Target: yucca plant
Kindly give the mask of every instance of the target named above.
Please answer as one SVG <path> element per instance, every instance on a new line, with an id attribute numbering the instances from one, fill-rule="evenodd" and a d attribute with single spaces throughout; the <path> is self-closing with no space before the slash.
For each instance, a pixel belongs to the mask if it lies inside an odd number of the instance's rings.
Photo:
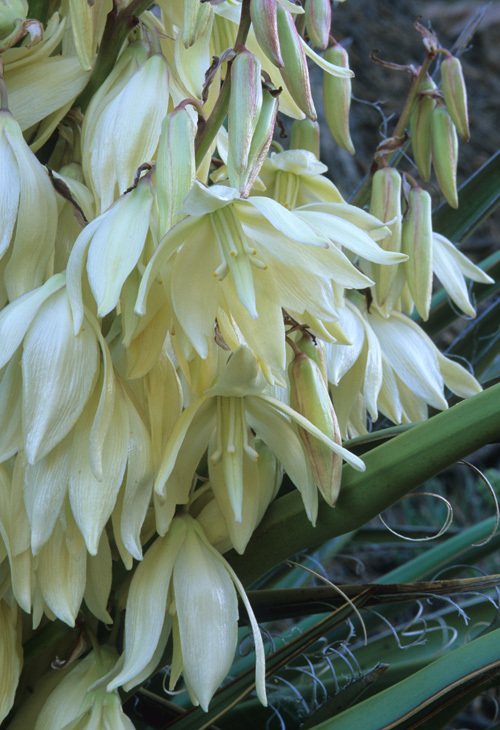
<path id="1" fill-rule="evenodd" d="M 416 22 L 423 41 L 421 65 L 400 67 L 410 78 L 407 98 L 390 136 L 375 145 L 373 163 L 358 191 L 347 202 L 319 158 L 319 128 L 307 59 L 323 69 L 326 123 L 337 144 L 354 155 L 349 125 L 352 75 L 346 49 L 332 37 L 330 0 L 211 0 L 94 0 L 0 0 L 0 644 L 1 650 L 0 719 L 8 729 L 144 728 L 386 728 L 445 727 L 479 692 L 496 685 L 500 671 L 500 637 L 492 591 L 499 581 L 490 560 L 498 545 L 496 516 L 449 532 L 451 507 L 433 543 L 389 572 L 379 565 L 364 581 L 330 580 L 341 552 L 372 543 L 402 550 L 398 530 L 376 530 L 371 521 L 413 492 L 435 492 L 437 475 L 486 444 L 497 442 L 500 431 L 498 252 L 476 266 L 456 247 L 492 212 L 500 198 L 498 154 L 457 190 L 458 136 L 469 139 L 467 96 L 459 56 L 442 47 L 434 33 Z M 444 355 L 438 337 L 466 314 L 468 319 Z M 486 560 L 483 575 L 462 577 L 453 566 Z M 487 496 L 496 503 L 494 485 L 471 465 Z M 275 132 L 294 119 L 286 149 Z M 415 526 L 410 538 L 427 541 L 428 531 Z M 433 175 L 445 201 L 431 197 Z M 411 150 L 415 164 L 410 171 L 402 156 Z"/>

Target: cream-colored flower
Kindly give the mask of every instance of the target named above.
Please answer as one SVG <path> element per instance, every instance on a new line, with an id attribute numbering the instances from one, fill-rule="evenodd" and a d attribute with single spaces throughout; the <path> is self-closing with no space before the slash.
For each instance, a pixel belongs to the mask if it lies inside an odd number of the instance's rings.
<path id="1" fill-rule="evenodd" d="M 256 681 L 258 697 L 263 704 L 267 704 L 264 680 L 264 650 L 258 626 L 243 588 L 235 573 L 220 554 L 210 544 L 196 520 L 186 514 L 175 518 L 167 534 L 154 542 L 137 568 L 128 593 L 125 622 L 125 650 L 116 667 L 107 679 L 107 690 L 111 691 L 121 686 L 130 689 L 146 679 L 157 667 L 171 633 L 173 637 L 173 653 L 170 684 L 172 689 L 182 671 L 193 704 L 199 704 L 206 712 L 213 695 L 230 669 L 236 648 L 238 612 L 236 591 L 239 593 L 250 619 L 256 648 Z"/>
<path id="2" fill-rule="evenodd" d="M 148 294 L 158 274 L 170 282 L 170 295 L 174 313 L 185 334 L 201 357 L 206 357 L 218 311 L 223 310 L 229 318 L 233 318 L 247 343 L 269 367 L 283 370 L 286 364 L 282 310 L 302 313 L 306 310 L 318 318 L 335 321 L 338 317 L 338 305 L 332 294 L 332 280 L 343 286 L 361 288 L 370 283 L 349 261 L 337 246 L 329 243 L 324 230 L 317 232 L 318 219 L 330 226 L 335 237 L 337 219 L 323 213 L 314 213 L 314 226 L 268 197 L 240 198 L 236 189 L 217 185 L 207 188 L 196 182 L 182 208 L 189 216 L 173 227 L 160 243 L 146 269 L 136 305 L 137 315 L 145 314 Z M 378 257 L 395 256 L 381 251 L 364 231 L 343 220 L 337 239 L 354 247 L 374 249 Z"/>
<path id="3" fill-rule="evenodd" d="M 0 113 L 0 218 L 2 225 L 0 232 L 0 258 L 8 256 L 8 262 L 4 270 L 4 282 L 5 290 L 10 300 L 17 298 L 42 284 L 46 268 L 54 248 L 57 224 L 57 213 L 56 196 L 45 169 L 30 150 L 24 139 L 19 125 L 10 112 L 2 109 Z"/>
<path id="4" fill-rule="evenodd" d="M 257 492 L 252 490 L 249 462 L 257 463 L 258 457 L 254 441 L 257 436 L 268 446 L 301 493 L 309 519 L 314 523 L 316 519 L 318 498 L 305 447 L 297 434 L 296 425 L 301 427 L 357 469 L 364 469 L 363 462 L 331 439 L 306 419 L 283 402 L 265 393 L 266 382 L 255 359 L 247 348 L 242 346 L 230 357 L 222 374 L 212 388 L 186 408 L 175 425 L 165 448 L 163 459 L 156 478 L 155 491 L 165 501 L 171 519 L 176 505 L 188 503 L 192 480 L 202 456 L 208 445 L 209 475 L 214 485 L 215 498 L 224 487 L 236 522 L 242 522 L 245 491 L 251 490 L 251 500 L 260 501 Z M 162 532 L 169 526 L 166 520 Z"/>

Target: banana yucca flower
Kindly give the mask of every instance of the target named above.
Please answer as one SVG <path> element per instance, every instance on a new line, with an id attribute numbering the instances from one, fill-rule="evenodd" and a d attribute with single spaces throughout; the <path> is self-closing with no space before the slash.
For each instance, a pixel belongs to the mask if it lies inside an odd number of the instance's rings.
<path id="1" fill-rule="evenodd" d="M 7 299 L 12 300 L 43 284 L 45 271 L 54 248 L 57 224 L 57 214 L 56 195 L 44 167 L 39 162 L 24 140 L 20 126 L 9 111 L 2 109 L 0 113 L 0 217 L 2 224 L 0 232 L 0 258 L 7 257 L 7 265 L 3 264 L 3 280 L 0 284 L 0 300 L 3 305 Z"/>
<path id="2" fill-rule="evenodd" d="M 354 225 L 323 213 L 307 213 L 314 218 L 314 226 L 270 198 L 258 196 L 242 200 L 235 189 L 218 185 L 206 188 L 197 181 L 184 202 L 182 210 L 188 215 L 168 232 L 159 244 L 144 273 L 135 308 L 137 315 L 146 314 L 148 295 L 158 275 L 170 283 L 170 296 L 174 313 L 186 336 L 201 357 L 206 357 L 216 318 L 221 310 L 236 323 L 245 341 L 268 366 L 283 371 L 286 365 L 282 309 L 300 313 L 306 310 L 317 318 L 333 321 L 338 320 L 338 304 L 332 295 L 332 281 L 347 287 L 362 288 L 370 284 L 370 280 L 359 272 L 336 245 L 329 244 L 328 235 L 335 236 L 337 225 L 340 242 L 374 252 L 379 260 L 391 259 L 396 254 L 388 254 L 379 249 L 367 233 Z M 325 224 L 319 234 L 315 229 L 321 224 Z"/>
<path id="3" fill-rule="evenodd" d="M 441 354 L 432 341 L 418 325 L 405 315 L 395 311 L 387 318 L 381 315 L 376 309 L 356 306 L 348 300 L 341 316 L 341 324 L 351 335 L 353 345 L 325 344 L 328 378 L 332 388 L 332 398 L 343 436 L 355 436 L 366 432 L 366 419 L 367 413 L 374 422 L 380 412 L 397 424 L 425 420 L 428 414 L 428 405 L 440 410 L 448 409 L 448 405 L 444 395 L 444 386 L 464 399 L 481 391 L 481 387 L 474 377 L 462 366 Z M 353 392 L 358 394 L 356 398 L 351 397 Z"/>
<path id="4" fill-rule="evenodd" d="M 142 254 L 150 227 L 153 207 L 156 203 L 155 191 L 149 172 L 137 181 L 133 189 L 121 195 L 110 208 L 92 221 L 83 229 L 76 240 L 68 260 L 67 271 L 68 293 L 73 314 L 75 334 L 79 332 L 83 321 L 84 303 L 84 281 L 86 277 L 97 306 L 97 315 L 102 318 L 117 306 L 125 282 L 136 266 Z"/>
<path id="5" fill-rule="evenodd" d="M 326 435 L 306 418 L 278 399 L 265 393 L 266 382 L 255 358 L 247 347 L 242 346 L 228 358 L 226 367 L 214 386 L 185 409 L 175 425 L 167 442 L 155 482 L 155 493 L 166 503 L 162 533 L 168 526 L 168 513 L 172 519 L 176 504 L 186 504 L 189 500 L 191 484 L 201 457 L 208 447 L 209 476 L 217 499 L 219 491 L 225 489 L 236 522 L 242 522 L 245 493 L 252 489 L 251 469 L 247 469 L 252 461 L 255 466 L 259 456 L 255 447 L 254 434 L 268 446 L 301 493 L 308 518 L 315 524 L 318 502 L 317 491 L 309 464 L 308 454 L 296 430 L 298 425 L 356 469 L 364 470 L 364 463 Z"/>
<path id="6" fill-rule="evenodd" d="M 263 704 L 267 704 L 265 686 L 265 661 L 263 644 L 258 626 L 243 588 L 235 573 L 221 555 L 208 541 L 200 525 L 187 513 L 174 519 L 166 535 L 155 540 L 134 573 L 127 600 L 125 620 L 125 643 L 124 652 L 112 673 L 105 678 L 108 692 L 122 686 L 127 690 L 145 680 L 156 668 L 164 652 L 169 636 L 173 636 L 173 653 L 169 686 L 173 689 L 182 672 L 192 702 L 207 711 L 212 697 L 230 669 L 236 648 L 238 619 L 237 593 L 239 593 L 251 623 L 256 648 L 256 685 L 258 697 Z"/>
<path id="7" fill-rule="evenodd" d="M 143 163 L 152 161 L 158 145 L 162 122 L 168 111 L 169 93 L 169 73 L 166 60 L 161 54 L 153 54 L 137 67 L 143 57 L 144 49 L 141 44 L 125 50 L 123 62 L 118 61 L 115 74 L 101 93 L 96 95 L 88 110 L 82 131 L 82 159 L 85 178 L 93 191 L 101 213 L 107 209 L 119 195 L 124 193 L 131 185 L 136 171 Z"/>
<path id="8" fill-rule="evenodd" d="M 10 725 L 11 730 L 23 730 L 28 727 L 34 730 L 100 730 L 106 728 L 117 730 L 134 730 L 134 724 L 123 712 L 118 692 L 107 693 L 104 689 L 92 690 L 92 686 L 103 674 L 111 669 L 117 658 L 117 652 L 110 646 L 100 646 L 97 653 L 94 649 L 85 658 L 77 660 L 62 670 L 50 670 L 38 680 L 30 697 L 15 715 Z"/>

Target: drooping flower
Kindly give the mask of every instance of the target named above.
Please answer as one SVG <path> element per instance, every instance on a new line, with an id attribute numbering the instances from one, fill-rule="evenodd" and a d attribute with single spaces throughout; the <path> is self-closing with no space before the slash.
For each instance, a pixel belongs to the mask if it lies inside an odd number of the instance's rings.
<path id="1" fill-rule="evenodd" d="M 263 704 L 267 704 L 264 680 L 264 650 L 258 626 L 243 588 L 235 573 L 221 555 L 210 545 L 200 525 L 188 514 L 175 517 L 166 536 L 157 538 L 136 570 L 128 594 L 125 622 L 125 650 L 113 671 L 106 679 L 108 693 L 121 686 L 130 689 L 146 679 L 156 669 L 171 633 L 173 637 L 173 653 L 170 684 L 172 689 L 182 671 L 192 701 L 207 711 L 211 698 L 230 669 L 237 643 L 237 629 L 238 613 L 236 591 L 240 594 L 251 622 L 256 651 L 256 681 L 258 697 Z"/>

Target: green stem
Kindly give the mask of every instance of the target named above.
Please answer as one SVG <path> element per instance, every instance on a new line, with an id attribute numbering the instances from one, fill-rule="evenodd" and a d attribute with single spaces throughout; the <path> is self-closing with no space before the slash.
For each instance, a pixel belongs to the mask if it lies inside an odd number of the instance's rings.
<path id="1" fill-rule="evenodd" d="M 299 492 L 294 492 L 276 500 L 269 508 L 264 519 L 254 534 L 243 557 L 231 552 L 227 557 L 243 583 L 248 586 L 281 561 L 300 551 L 320 544 L 332 538 L 358 528 L 396 502 L 423 482 L 482 446 L 498 438 L 500 433 L 500 383 L 483 392 L 462 402 L 373 449 L 364 457 L 366 472 L 360 473 L 345 465 L 343 472 L 343 484 L 336 507 L 331 509 L 323 501 L 320 505 L 316 528 L 307 521 Z"/>
<path id="2" fill-rule="evenodd" d="M 27 17 L 31 19 L 38 20 L 44 25 L 45 25 L 47 21 L 50 2 L 50 0 L 30 0 L 29 4 L 28 13 Z"/>
<path id="3" fill-rule="evenodd" d="M 210 116 L 205 122 L 202 122 L 195 140 L 195 153 L 196 169 L 200 166 L 216 136 L 226 117 L 228 112 L 230 96 L 231 72 L 232 61 L 227 62 L 227 72 L 219 96 Z M 237 51 L 244 47 L 247 38 L 251 23 L 250 12 L 250 0 L 243 0 L 239 26 L 237 35 L 234 46 L 234 50 Z"/>
<path id="4" fill-rule="evenodd" d="M 122 48 L 127 36 L 131 29 L 137 25 L 137 17 L 152 5 L 152 0 L 132 0 L 128 6 L 119 13 L 115 5 L 108 15 L 104 31 L 93 71 L 87 85 L 75 103 L 84 113 L 93 96 L 110 73 Z"/>
<path id="5" fill-rule="evenodd" d="M 422 65 L 417 75 L 413 76 L 410 88 L 399 119 L 391 136 L 394 138 L 403 137 L 405 131 L 409 123 L 412 109 L 422 82 L 424 80 L 430 65 L 434 59 L 436 54 L 429 52 L 426 56 Z M 382 166 L 375 159 L 370 171 L 366 177 L 350 203 L 359 207 L 364 207 L 369 201 L 373 174 Z M 386 162 L 390 164 L 399 152 L 395 152 L 386 157 Z"/>

